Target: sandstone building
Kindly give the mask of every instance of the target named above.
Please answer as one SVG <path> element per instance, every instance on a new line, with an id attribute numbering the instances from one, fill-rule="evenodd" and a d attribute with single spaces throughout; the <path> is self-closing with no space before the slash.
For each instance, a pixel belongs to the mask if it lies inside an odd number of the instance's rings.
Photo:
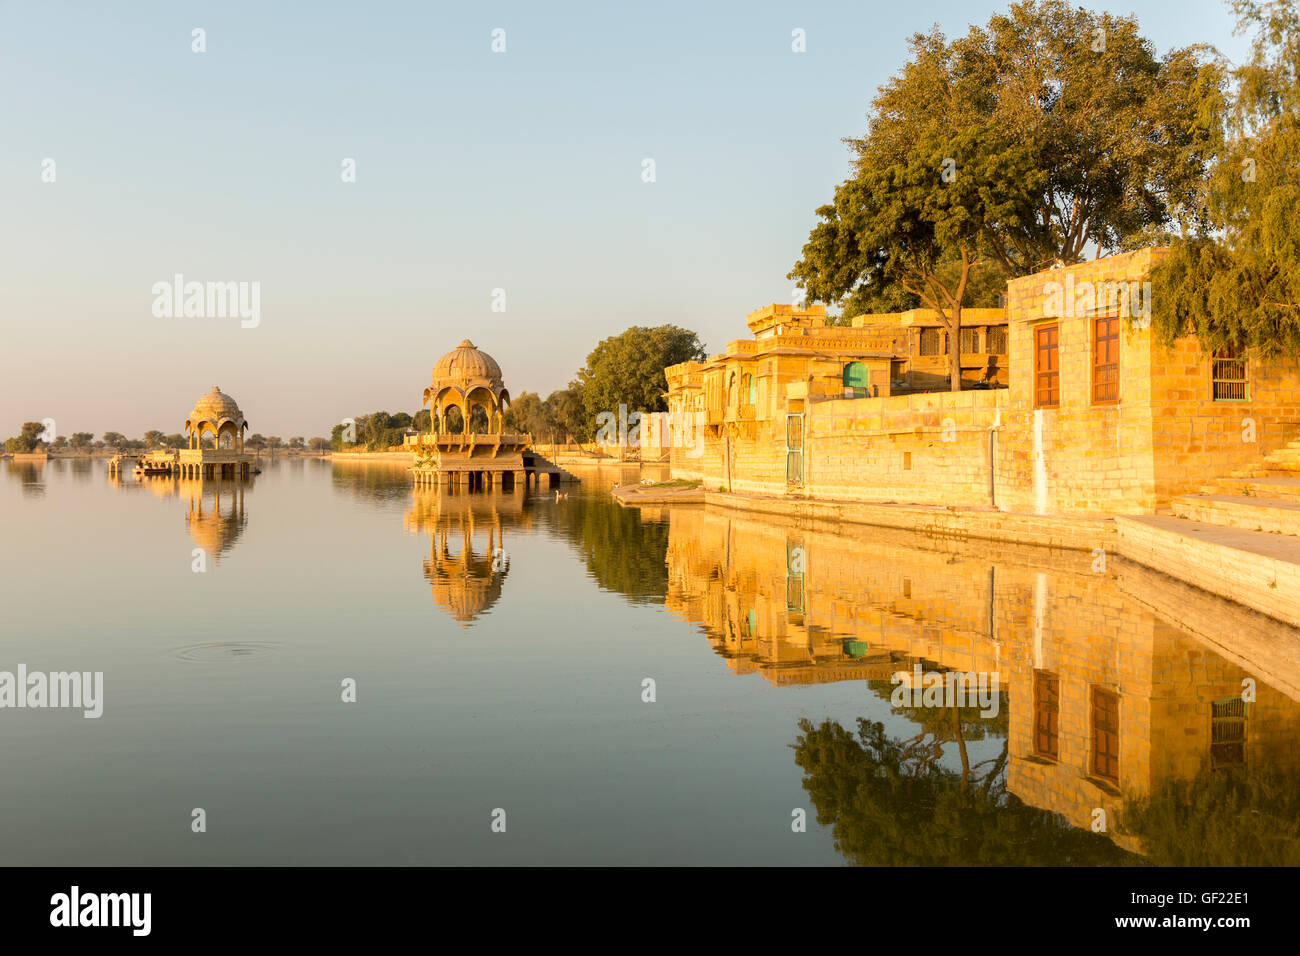
<path id="1" fill-rule="evenodd" d="M 1267 468 L 1300 434 L 1300 364 L 1295 357 L 1266 359 L 1258 354 L 1208 353 L 1193 336 L 1164 348 L 1136 307 L 1141 298 L 1106 294 L 1115 287 L 1140 289 L 1165 250 L 1147 249 L 1015 279 L 1008 285 L 1004 324 L 988 310 L 964 310 L 973 333 L 963 335 L 963 380 L 971 386 L 960 392 L 918 390 L 933 385 L 946 357 L 932 325 L 917 315 L 857 317 L 852 328 L 827 327 L 821 307 L 771 306 L 749 316 L 753 339 L 731 342 L 724 354 L 667 368 L 669 417 L 703 415 L 702 442 L 668 441 L 673 478 L 700 480 L 706 489 L 803 499 L 921 503 L 1050 515 L 1144 514 L 1168 507 L 1218 479 L 1245 469 Z M 1076 294 L 1062 302 L 1060 286 Z"/>

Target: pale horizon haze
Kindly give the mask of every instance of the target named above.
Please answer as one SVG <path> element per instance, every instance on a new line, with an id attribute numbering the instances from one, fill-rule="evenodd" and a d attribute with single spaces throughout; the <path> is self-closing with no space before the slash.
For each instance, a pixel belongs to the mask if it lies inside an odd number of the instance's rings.
<path id="1" fill-rule="evenodd" d="M 341 418 L 378 410 L 415 412 L 435 360 L 466 337 L 498 360 L 512 395 L 563 388 L 598 341 L 634 325 L 674 324 L 697 331 L 711 353 L 746 335 L 745 313 L 792 297 L 791 269 L 822 205 L 849 170 L 844 137 L 861 135 L 874 91 L 905 63 L 908 37 L 937 23 L 951 37 L 1007 8 L 1005 3 L 760 2 L 719 4 L 129 3 L 0 3 L 0 208 L 5 222 L 0 247 L 0 439 L 17 434 L 22 422 L 53 417 L 59 431 L 179 432 L 194 401 L 216 384 L 239 401 L 253 432 L 324 437 Z M 1246 51 L 1226 5 L 1213 0 L 1089 4 L 1135 16 L 1157 49 L 1207 42 L 1238 61 Z M 189 281 L 260 283 L 260 324 L 244 329 L 238 318 L 155 318 L 153 286 L 180 273 Z M 505 30 L 506 52 L 492 53 L 492 30 Z M 206 53 L 192 52 L 194 28 L 205 30 Z M 492 312 L 493 289 L 505 289 L 506 311 Z M 342 181 L 344 159 L 356 160 L 356 182 Z M 796 28 L 806 32 L 806 53 L 790 49 Z M 642 181 L 644 159 L 654 160 L 656 182 Z M 41 181 L 46 159 L 54 160 L 55 182 Z"/>

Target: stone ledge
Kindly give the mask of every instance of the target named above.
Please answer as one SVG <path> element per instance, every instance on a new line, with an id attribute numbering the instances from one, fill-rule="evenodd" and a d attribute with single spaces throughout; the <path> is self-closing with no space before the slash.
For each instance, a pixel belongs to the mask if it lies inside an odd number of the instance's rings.
<path id="1" fill-rule="evenodd" d="M 1122 557 L 1115 565 L 1120 590 L 1137 603 L 1147 608 L 1253 676 L 1300 703 L 1300 631 L 1252 609 Z"/>
<path id="2" fill-rule="evenodd" d="M 1300 626 L 1300 542 L 1293 537 L 1212 525 L 1168 515 L 1116 517 L 1119 553 L 1124 557 L 1207 591 L 1254 609 L 1293 626 Z"/>
<path id="3" fill-rule="evenodd" d="M 1171 503 L 1174 514 L 1181 518 L 1240 529 L 1293 536 L 1300 535 L 1300 498 L 1293 501 L 1217 493 L 1197 495 L 1185 495 L 1174 498 Z"/>
<path id="4" fill-rule="evenodd" d="M 998 511 L 990 508 L 953 508 L 945 506 L 795 498 L 706 491 L 703 498 L 707 505 L 757 513 L 783 515 L 809 520 L 868 525 L 901 529 L 939 538 L 980 538 L 1046 547 L 1088 551 L 1114 547 L 1116 539 L 1114 522 L 1111 518 L 1038 515 Z"/>

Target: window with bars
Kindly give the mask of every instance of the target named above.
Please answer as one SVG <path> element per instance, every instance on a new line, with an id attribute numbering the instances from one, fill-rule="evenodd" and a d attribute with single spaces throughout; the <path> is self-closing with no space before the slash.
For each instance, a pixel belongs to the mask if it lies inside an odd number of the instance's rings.
<path id="1" fill-rule="evenodd" d="M 1035 347 L 1035 408 L 1051 408 L 1059 406 L 1060 396 L 1059 367 L 1059 333 L 1057 324 L 1051 324 L 1034 329 Z"/>
<path id="2" fill-rule="evenodd" d="M 923 329 L 920 331 L 919 348 L 919 354 L 923 356 L 937 356 L 941 354 L 941 334 L 939 329 Z"/>
<path id="3" fill-rule="evenodd" d="M 988 328 L 986 332 L 987 344 L 986 351 L 991 354 L 1003 355 L 1007 354 L 1007 328 L 1004 326 L 994 326 Z"/>
<path id="4" fill-rule="evenodd" d="M 1119 355 L 1120 341 L 1119 337 L 1120 321 L 1118 315 L 1109 317 L 1099 317 L 1094 320 L 1093 365 L 1093 404 L 1112 404 L 1119 401 Z"/>
<path id="5" fill-rule="evenodd" d="M 1092 693 L 1092 775 L 1118 785 L 1119 777 L 1119 698 L 1116 693 L 1094 686 Z"/>
<path id="6" fill-rule="evenodd" d="M 1212 356 L 1212 397 L 1214 401 L 1248 401 L 1247 360 L 1244 350 L 1230 346 L 1215 351 Z"/>
<path id="7" fill-rule="evenodd" d="M 980 353 L 979 328 L 961 328 L 959 332 L 960 350 L 962 354 Z"/>
<path id="8" fill-rule="evenodd" d="M 1053 760 L 1059 759 L 1059 678 L 1054 674 L 1040 670 L 1034 670 L 1034 710 L 1035 718 L 1033 744 L 1033 752 L 1037 756 Z"/>
<path id="9" fill-rule="evenodd" d="M 1217 769 L 1245 766 L 1245 755 L 1247 704 L 1238 696 L 1211 702 L 1211 748 L 1212 768 Z"/>

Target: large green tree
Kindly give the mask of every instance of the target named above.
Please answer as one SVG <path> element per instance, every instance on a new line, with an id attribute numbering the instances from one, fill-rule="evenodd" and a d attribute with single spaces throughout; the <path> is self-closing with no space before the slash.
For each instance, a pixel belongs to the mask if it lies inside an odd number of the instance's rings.
<path id="1" fill-rule="evenodd" d="M 667 382 L 664 373 L 666 367 L 692 360 L 701 361 L 707 356 L 696 333 L 673 325 L 655 327 L 633 326 L 620 334 L 602 340 L 588 356 L 586 364 L 570 387 L 580 394 L 583 416 L 575 435 L 580 439 L 587 439 L 592 434 L 597 416 L 603 412 L 618 414 L 620 405 L 625 405 L 628 413 L 666 411 Z"/>
<path id="2" fill-rule="evenodd" d="M 566 444 L 571 440 L 584 438 L 584 431 L 590 426 L 585 414 L 581 393 L 575 388 L 571 387 L 554 391 L 545 400 L 546 413 L 556 441 L 563 439 Z"/>
<path id="3" fill-rule="evenodd" d="M 6 440 L 5 444 L 7 452 L 21 454 L 34 452 L 40 447 L 42 435 L 45 429 L 41 422 L 24 422 L 19 435 Z"/>
<path id="4" fill-rule="evenodd" d="M 1153 271 L 1153 321 L 1165 342 L 1192 331 L 1212 348 L 1227 345 L 1259 348 L 1267 354 L 1300 352 L 1300 156 L 1300 14 L 1294 0 L 1263 4 L 1245 0 L 1233 0 L 1239 32 L 1255 31 L 1250 61 L 1232 70 L 1234 86 L 1226 119 L 1226 145 L 1204 187 L 1208 222 L 1189 228 L 1171 244 L 1170 257 Z"/>
<path id="5" fill-rule="evenodd" d="M 513 399 L 503 416 L 503 427 L 508 432 L 532 435 L 537 441 L 550 430 L 551 425 L 544 403 L 537 393 L 525 391 Z"/>
<path id="6" fill-rule="evenodd" d="M 1020 3 L 950 43 L 938 29 L 911 38 L 911 58 L 874 98 L 866 137 L 848 141 L 855 153 L 852 177 L 836 189 L 833 202 L 817 209 L 819 220 L 791 274 L 814 301 L 915 302 L 934 310 L 949 333 L 951 386 L 960 389 L 958 335 L 973 273 L 991 263 L 1007 278 L 1082 259 L 1087 249 L 1110 252 L 1136 232 L 1197 218 L 1198 183 L 1221 137 L 1222 72 L 1202 47 L 1185 48 L 1159 59 L 1133 19 L 1073 8 L 1060 0 Z"/>

